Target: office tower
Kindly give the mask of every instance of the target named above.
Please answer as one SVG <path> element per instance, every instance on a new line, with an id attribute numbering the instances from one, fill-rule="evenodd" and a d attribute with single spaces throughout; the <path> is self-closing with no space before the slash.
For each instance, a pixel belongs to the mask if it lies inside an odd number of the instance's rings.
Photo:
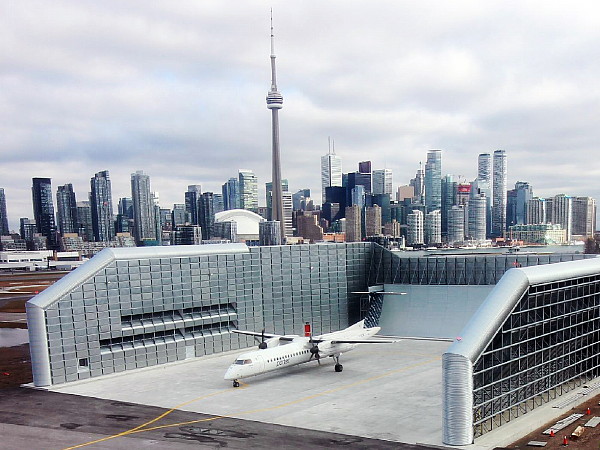
<path id="1" fill-rule="evenodd" d="M 368 174 L 372 173 L 372 168 L 371 170 L 372 164 L 371 166 L 371 161 L 363 161 L 358 163 L 358 171 L 359 173 Z"/>
<path id="2" fill-rule="evenodd" d="M 189 218 L 188 213 L 186 210 L 187 209 L 185 204 L 174 204 L 171 213 L 171 223 L 173 228 L 188 223 L 192 223 L 187 219 Z M 162 229 L 162 222 L 161 227 Z"/>
<path id="3" fill-rule="evenodd" d="M 527 213 L 526 215 L 528 224 L 538 224 L 549 223 L 548 217 L 547 204 L 546 199 L 536 197 L 531 199 L 527 203 Z"/>
<path id="4" fill-rule="evenodd" d="M 373 194 L 387 194 L 392 195 L 392 169 L 375 169 L 372 173 Z"/>
<path id="5" fill-rule="evenodd" d="M 468 214 L 468 235 L 471 240 L 479 242 L 485 241 L 486 237 L 487 219 L 486 221 L 487 203 L 487 199 L 484 193 L 472 194 L 472 195 L 469 201 Z"/>
<path id="6" fill-rule="evenodd" d="M 366 207 L 365 214 L 365 226 L 366 236 L 376 236 L 381 235 L 382 231 L 382 208 L 378 205 Z"/>
<path id="7" fill-rule="evenodd" d="M 90 204 L 92 216 L 92 222 L 94 237 L 97 242 L 108 242 L 115 236 L 114 225 L 114 219 L 112 203 L 111 184 L 108 170 L 96 173 L 91 179 L 90 184 L 91 188 L 90 197 Z"/>
<path id="8" fill-rule="evenodd" d="M 322 202 L 326 203 L 325 192 L 327 187 L 334 186 L 342 186 L 342 165 L 341 158 L 335 154 L 335 148 L 333 148 L 333 153 L 330 145 L 328 154 L 321 157 L 321 175 L 322 197 Z"/>
<path id="9" fill-rule="evenodd" d="M 447 241 L 448 245 L 455 245 L 462 244 L 465 239 L 465 209 L 463 206 L 459 206 L 455 205 L 450 209 L 448 217 L 448 230 Z"/>
<path id="10" fill-rule="evenodd" d="M 172 237 L 172 241 L 173 245 L 200 245 L 202 242 L 202 237 L 201 230 L 200 226 L 191 224 L 193 225 L 187 224 L 189 225 L 180 225 L 176 227 L 173 233 Z"/>
<path id="11" fill-rule="evenodd" d="M 573 226 L 572 231 L 573 235 L 592 237 L 594 236 L 596 219 L 596 204 L 595 199 L 588 197 L 573 197 L 573 220 L 572 222 Z"/>
<path id="12" fill-rule="evenodd" d="M 552 214 L 551 223 L 560 224 L 566 232 L 566 238 L 568 243 L 572 239 L 573 209 L 573 198 L 564 194 L 558 194 L 552 198 Z"/>
<path id="13" fill-rule="evenodd" d="M 351 199 L 350 204 L 352 205 L 356 205 L 360 207 L 362 211 L 365 206 L 365 190 L 364 186 L 360 185 L 358 185 L 351 190 Z"/>
<path id="14" fill-rule="evenodd" d="M 517 224 L 521 225 L 527 223 L 527 202 L 533 198 L 533 192 L 531 187 L 528 182 L 523 182 L 519 181 L 515 183 L 515 189 L 507 191 L 507 216 L 506 220 L 508 227 Z"/>
<path id="15" fill-rule="evenodd" d="M 441 183 L 442 157 L 441 150 L 430 150 L 427 154 L 427 160 L 425 168 L 425 203 L 428 211 L 431 211 L 441 209 Z"/>
<path id="16" fill-rule="evenodd" d="M 425 204 L 425 173 L 422 166 L 422 162 L 419 162 L 419 168 L 416 173 L 415 178 L 410 181 L 409 185 L 413 187 L 414 195 L 413 202 L 418 203 Z"/>
<path id="17" fill-rule="evenodd" d="M 133 207 L 133 203 L 131 198 L 125 197 L 119 199 L 118 208 L 118 214 L 120 214 L 129 219 L 133 219 L 134 218 Z"/>
<path id="18" fill-rule="evenodd" d="M 215 222 L 213 230 L 214 236 L 223 239 L 228 240 L 233 243 L 237 242 L 237 222 L 233 221 L 226 221 L 222 222 Z"/>
<path id="19" fill-rule="evenodd" d="M 280 151 L 279 128 L 278 112 L 282 108 L 283 98 L 277 88 L 276 77 L 276 69 L 275 60 L 273 26 L 271 16 L 271 53 L 270 57 L 271 63 L 271 87 L 266 98 L 267 108 L 271 110 L 272 120 L 272 181 L 273 185 L 272 214 L 273 221 L 279 221 L 281 229 L 281 238 L 286 234 L 284 219 L 283 202 L 281 184 L 282 184 L 281 173 Z"/>
<path id="20" fill-rule="evenodd" d="M 430 212 L 425 215 L 424 232 L 424 241 L 426 245 L 430 246 L 434 246 L 438 245 L 442 243 L 441 230 L 441 210 L 435 210 Z"/>
<path id="21" fill-rule="evenodd" d="M 424 244 L 424 216 L 421 210 L 416 209 L 407 215 L 407 223 L 408 227 L 407 232 L 407 245 L 412 246 L 418 246 Z"/>
<path id="22" fill-rule="evenodd" d="M 414 196 L 414 186 L 408 185 L 404 185 L 398 187 L 396 195 L 396 202 L 400 202 L 406 199 L 412 200 Z"/>
<path id="23" fill-rule="evenodd" d="M 240 209 L 241 205 L 240 190 L 239 179 L 234 178 L 230 178 L 227 182 L 222 185 L 222 190 L 224 206 L 224 210 Z"/>
<path id="24" fill-rule="evenodd" d="M 358 242 L 362 240 L 362 212 L 359 206 L 355 205 L 345 207 L 346 231 L 346 242 Z"/>
<path id="25" fill-rule="evenodd" d="M 153 244 L 161 239 L 161 236 L 157 234 L 157 225 L 159 227 L 154 206 L 154 197 L 151 191 L 150 180 L 149 176 L 142 171 L 138 171 L 135 173 L 131 174 L 131 182 L 132 196 L 134 215 L 134 235 L 137 245 Z"/>
<path id="26" fill-rule="evenodd" d="M 318 215 L 313 213 L 309 211 L 304 211 L 299 214 L 297 218 L 298 231 L 297 235 L 304 238 L 312 243 L 319 242 L 323 240 L 323 229 L 318 223 Z"/>
<path id="27" fill-rule="evenodd" d="M 198 199 L 201 194 L 201 185 L 188 185 L 188 190 L 184 193 L 185 209 L 188 218 L 188 222 L 195 225 L 199 224 L 198 213 Z"/>
<path id="28" fill-rule="evenodd" d="M 391 213 L 391 200 L 389 194 L 372 194 L 367 198 L 366 202 L 366 206 L 371 206 L 378 205 L 381 209 L 382 221 L 382 225 L 384 225 L 392 220 Z"/>
<path id="29" fill-rule="evenodd" d="M 478 172 L 476 188 L 477 192 L 474 193 L 484 193 L 486 196 L 487 205 L 486 206 L 486 235 L 490 236 L 492 232 L 492 204 L 493 198 L 492 191 L 492 156 L 488 153 L 481 153 L 478 157 Z"/>
<path id="30" fill-rule="evenodd" d="M 493 159 L 492 210 L 492 237 L 502 237 L 504 233 L 506 225 L 506 213 L 507 191 L 507 158 L 504 150 L 496 150 L 493 155 Z"/>
<path id="31" fill-rule="evenodd" d="M 251 170 L 241 169 L 239 171 L 240 208 L 254 212 L 258 212 L 258 198 L 257 177 Z"/>
<path id="32" fill-rule="evenodd" d="M 279 221 L 266 221 L 262 222 L 259 222 L 259 245 L 263 246 L 278 245 L 282 245 L 281 227 Z"/>
<path id="33" fill-rule="evenodd" d="M 28 218 L 20 218 L 20 235 L 22 240 L 28 241 L 32 241 L 35 233 L 37 233 L 37 227 L 34 221 L 33 221 Z"/>
<path id="34" fill-rule="evenodd" d="M 266 188 L 265 193 L 265 197 L 267 209 L 267 220 L 272 220 L 273 214 L 272 201 L 273 203 L 273 186 L 272 182 L 268 182 L 264 184 Z M 283 179 L 281 182 L 281 188 L 282 192 L 288 192 L 289 185 L 287 179 Z"/>
<path id="35" fill-rule="evenodd" d="M 5 236 L 10 234 L 8 223 L 7 213 L 6 206 L 6 200 L 5 195 L 4 188 L 0 188 L 0 235 Z"/>
<path id="36" fill-rule="evenodd" d="M 77 232 L 80 237 L 86 242 L 90 242 L 94 241 L 93 229 L 92 224 L 92 216 L 91 209 L 89 201 L 81 201 L 76 203 L 77 215 Z"/>
<path id="37" fill-rule="evenodd" d="M 46 237 L 47 241 L 48 249 L 57 249 L 55 219 L 50 178 L 33 178 L 32 192 L 34 216 L 37 228 L 37 232 Z"/>
<path id="38" fill-rule="evenodd" d="M 443 236 L 447 236 L 448 224 L 448 212 L 453 206 L 457 204 L 457 189 L 458 183 L 454 179 L 453 175 L 447 174 L 441 181 L 441 189 L 442 193 L 441 202 L 441 231 Z"/>
<path id="39" fill-rule="evenodd" d="M 311 201 L 310 197 L 311 195 L 310 189 L 301 189 L 292 195 L 293 209 L 295 211 L 301 210 L 303 211 L 308 209 L 309 204 Z M 325 192 L 323 190 L 323 195 Z"/>
<path id="40" fill-rule="evenodd" d="M 283 237 L 289 237 L 293 236 L 293 206 L 292 193 L 286 191 L 282 192 L 283 212 L 283 229 L 284 233 Z M 285 243 L 285 238 L 282 242 Z"/>
<path id="41" fill-rule="evenodd" d="M 214 208 L 214 196 L 212 192 L 205 192 L 201 194 L 199 201 L 199 218 L 200 226 L 202 230 L 202 236 L 204 240 L 210 240 L 213 236 L 213 231 L 215 215 Z"/>
<path id="42" fill-rule="evenodd" d="M 72 184 L 66 184 L 62 186 L 58 186 L 57 191 L 57 217 L 58 229 L 61 234 L 70 233 L 77 233 L 77 211 L 76 198 Z"/>

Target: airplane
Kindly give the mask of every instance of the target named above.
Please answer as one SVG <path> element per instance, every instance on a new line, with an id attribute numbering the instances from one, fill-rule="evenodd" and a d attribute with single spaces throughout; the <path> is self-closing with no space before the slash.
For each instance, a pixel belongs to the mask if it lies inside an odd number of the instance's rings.
<path id="1" fill-rule="evenodd" d="M 334 372 L 341 372 L 343 368 L 339 361 L 341 354 L 349 351 L 355 348 L 357 344 L 370 343 L 398 343 L 401 339 L 382 337 L 375 335 L 381 330 L 378 326 L 367 328 L 362 320 L 345 329 L 312 337 L 309 324 L 305 323 L 305 336 L 268 334 L 242 330 L 231 330 L 236 333 L 250 335 L 261 339 L 257 350 L 240 354 L 226 372 L 223 379 L 233 381 L 233 388 L 240 387 L 239 379 L 245 378 L 308 362 L 314 359 L 320 364 L 320 359 L 324 357 L 332 357 L 335 361 Z"/>

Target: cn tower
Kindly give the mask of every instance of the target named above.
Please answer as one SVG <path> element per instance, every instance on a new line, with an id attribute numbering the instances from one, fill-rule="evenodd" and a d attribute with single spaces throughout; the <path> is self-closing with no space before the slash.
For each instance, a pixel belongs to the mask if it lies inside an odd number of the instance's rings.
<path id="1" fill-rule="evenodd" d="M 270 54 L 272 78 L 271 79 L 271 88 L 266 97 L 267 108 L 271 110 L 272 118 L 272 220 L 280 220 L 280 224 L 282 243 L 285 239 L 285 221 L 283 213 L 282 185 L 281 178 L 280 146 L 279 137 L 279 126 L 278 111 L 282 108 L 283 102 L 283 97 L 277 89 L 274 44 L 272 13 L 271 10 L 271 56 Z"/>

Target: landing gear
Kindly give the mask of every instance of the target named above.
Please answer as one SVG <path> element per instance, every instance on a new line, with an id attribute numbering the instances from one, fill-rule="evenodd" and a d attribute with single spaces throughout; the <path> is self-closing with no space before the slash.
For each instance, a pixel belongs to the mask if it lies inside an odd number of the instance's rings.
<path id="1" fill-rule="evenodd" d="M 238 388 L 240 385 L 239 381 L 237 380 L 233 380 L 233 386 L 234 388 Z"/>
<path id="2" fill-rule="evenodd" d="M 343 368 L 343 366 L 339 361 L 340 355 L 332 355 L 332 356 L 334 359 L 336 364 L 335 364 L 334 368 L 335 372 L 342 372 Z"/>

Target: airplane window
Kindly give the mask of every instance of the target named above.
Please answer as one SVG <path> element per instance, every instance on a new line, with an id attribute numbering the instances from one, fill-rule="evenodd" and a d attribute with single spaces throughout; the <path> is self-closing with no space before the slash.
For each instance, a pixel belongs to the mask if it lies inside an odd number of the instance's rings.
<path id="1" fill-rule="evenodd" d="M 248 359 L 244 360 L 243 364 L 252 364 L 252 360 L 251 359 Z"/>

